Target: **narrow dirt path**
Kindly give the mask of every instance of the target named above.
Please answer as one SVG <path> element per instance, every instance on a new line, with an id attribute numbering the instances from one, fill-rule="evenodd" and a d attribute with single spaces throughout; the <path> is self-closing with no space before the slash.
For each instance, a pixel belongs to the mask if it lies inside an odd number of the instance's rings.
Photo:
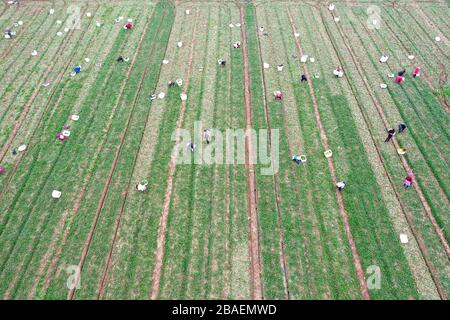
<path id="1" fill-rule="evenodd" d="M 371 141 L 375 148 L 377 159 L 382 166 L 384 173 L 387 178 L 392 189 L 394 191 L 395 197 L 400 206 L 403 215 L 408 225 L 410 232 L 414 237 L 433 281 L 439 295 L 441 299 L 446 300 L 446 296 L 445 291 L 439 281 L 436 270 L 431 264 L 429 254 L 423 238 L 417 230 L 413 221 L 413 219 L 404 204 L 399 194 L 391 177 L 388 173 L 388 170 L 382 157 L 381 152 L 377 146 L 374 135 L 370 130 L 370 121 L 364 111 L 358 98 L 358 94 L 348 77 L 345 77 L 360 110 L 366 127 L 371 132 L 369 134 Z M 327 28 L 324 28 L 327 34 L 340 65 L 344 65 L 344 62 L 332 37 Z"/>
<path id="2" fill-rule="evenodd" d="M 366 282 L 364 277 L 364 273 L 361 262 L 351 230 L 348 216 L 345 210 L 341 193 L 336 188 L 336 195 L 340 213 L 344 223 L 344 227 L 351 250 L 354 263 L 358 279 L 360 284 L 360 288 L 363 299 L 369 300 L 370 298 Z M 319 127 L 322 144 L 325 150 L 329 149 L 328 143 L 324 128 L 322 124 L 318 107 L 307 65 L 303 64 L 304 72 L 308 80 L 309 91 L 314 106 L 314 110 L 316 117 L 317 126 Z M 337 182 L 334 165 L 333 157 L 328 158 L 328 164 L 334 186 Z M 287 8 L 287 12 L 291 25 L 293 34 L 297 33 L 290 10 Z M 296 44 L 300 55 L 303 55 L 303 51 L 300 42 L 299 38 L 295 37 Z"/>
<path id="3" fill-rule="evenodd" d="M 32 95 L 26 104 L 24 109 L 21 113 L 15 125 L 13 130 L 10 135 L 3 147 L 0 151 L 0 163 L 1 163 L 6 153 L 10 147 L 12 142 L 16 136 L 18 132 L 22 126 L 25 119 L 27 115 L 30 111 L 31 107 L 39 92 L 42 87 L 43 86 L 37 85 Z M 46 79 L 52 70 L 56 63 L 61 57 L 67 45 L 70 41 L 75 33 L 76 29 L 74 27 L 64 41 L 52 63 L 46 69 L 42 78 Z M 66 69 L 63 69 L 59 76 L 61 78 Z M 87 9 L 87 8 L 86 6 L 83 11 L 83 16 Z M 54 86 L 56 91 L 57 86 Z M 99 9 L 97 5 L 96 10 Z M 69 66 L 67 64 L 67 69 Z"/>
<path id="4" fill-rule="evenodd" d="M 281 195 L 279 187 L 278 175 L 272 175 L 275 190 L 275 195 L 276 197 L 275 202 L 277 210 L 277 227 L 280 251 L 280 264 L 283 270 L 283 280 L 285 291 L 286 299 L 290 299 L 289 284 L 289 276 L 286 259 L 285 246 L 284 233 L 282 223 L 282 214 L 280 205 L 281 201 Z M 263 58 L 260 38 L 257 34 L 258 43 L 259 63 L 261 67 L 260 71 L 262 78 L 264 111 L 266 120 L 266 123 L 268 127 L 269 142 L 269 153 L 272 154 L 272 140 L 271 131 L 270 118 L 267 99 L 267 93 L 266 78 L 263 66 Z M 256 26 L 252 26 L 256 29 L 259 24 L 257 20 L 257 15 L 255 11 Z M 290 146 L 288 151 L 291 152 Z M 276 61 L 273 58 L 272 61 Z M 272 54 L 274 53 L 272 50 Z"/>
<path id="5" fill-rule="evenodd" d="M 115 156 L 100 198 L 96 211 L 96 213 L 91 230 L 85 243 L 78 266 L 81 274 L 96 228 L 103 206 L 105 200 L 108 193 L 109 189 L 119 158 L 129 127 L 132 116 L 133 118 L 134 111 L 139 95 L 141 91 L 146 74 L 147 74 L 148 66 L 151 60 L 156 42 L 154 41 L 151 49 L 148 55 L 144 70 L 139 83 L 138 88 L 134 97 L 130 113 L 126 123 L 124 131 L 122 135 L 118 147 L 117 145 Z M 148 19 L 137 48 L 129 69 L 124 79 L 129 79 L 131 73 L 142 46 L 148 27 L 150 19 Z M 115 108 L 119 105 L 126 86 L 127 81 L 122 87 L 117 99 Z M 73 299 L 76 288 L 74 288 L 69 291 L 67 299 L 69 300 Z M 164 12 L 160 20 L 156 34 L 159 34 L 160 27 L 165 15 Z M 75 283 L 79 280 L 75 279 Z"/>
<path id="6" fill-rule="evenodd" d="M 375 106 L 380 117 L 387 131 L 389 127 L 390 127 L 379 102 L 369 84 L 367 79 L 364 75 L 362 68 L 358 62 L 357 58 L 355 54 L 351 48 L 342 30 L 339 25 L 335 22 L 338 31 L 342 39 L 344 44 L 347 49 L 360 77 L 363 81 L 366 88 L 370 96 L 372 101 Z M 440 228 L 424 195 L 418 183 L 414 183 L 414 188 L 418 194 L 420 199 L 427 214 L 445 250 L 447 255 L 450 260 L 450 248 L 441 228 Z M 399 156 L 404 167 L 406 172 L 410 172 L 411 168 L 405 158 L 400 155 Z M 394 136 L 392 140 L 396 149 L 401 148 Z M 332 12 L 331 14 L 334 22 L 334 16 Z M 323 24 L 325 22 L 323 16 L 322 17 Z"/>
<path id="7" fill-rule="evenodd" d="M 155 254 L 155 265 L 152 277 L 152 284 L 150 298 L 153 300 L 157 300 L 160 287 L 160 283 L 163 259 L 168 216 L 170 207 L 171 197 L 173 190 L 173 183 L 176 167 L 176 154 L 171 156 L 171 157 L 168 167 L 168 171 L 167 186 L 164 199 L 162 216 L 161 217 L 158 230 L 157 247 Z M 189 87 L 192 63 L 193 59 L 197 29 L 198 25 L 199 12 L 197 9 L 196 13 L 194 27 L 191 40 L 192 46 L 187 66 L 187 71 L 185 84 L 186 92 Z M 176 125 L 177 131 L 181 126 L 183 121 L 187 100 L 181 102 L 180 110 Z M 180 140 L 179 136 L 177 134 L 175 145 L 179 144 Z"/>
<path id="8" fill-rule="evenodd" d="M 59 244 L 56 252 L 51 262 L 50 267 L 47 272 L 47 275 L 44 282 L 43 291 L 47 289 L 50 283 L 50 279 L 49 277 L 53 272 L 57 262 L 62 252 L 62 250 L 65 244 L 70 231 L 70 227 L 67 227 L 64 232 L 63 239 Z M 68 211 L 73 213 L 73 217 L 77 214 L 82 200 L 86 191 L 87 185 L 92 176 L 94 172 L 90 171 L 85 177 L 82 184 L 82 188 L 74 202 L 73 210 Z M 47 252 L 45 256 L 41 260 L 41 264 L 39 270 L 38 277 L 34 280 L 36 281 L 35 285 L 36 287 L 40 278 L 43 274 L 50 252 Z M 103 81 L 103 87 L 109 80 L 113 69 L 111 68 L 108 72 Z M 92 164 L 96 162 L 100 153 L 100 149 L 99 147 L 92 161 Z M 62 216 L 60 221 L 61 229 L 65 222 L 65 216 Z M 30 294 L 34 292 L 31 290 Z"/>
<path id="9" fill-rule="evenodd" d="M 141 136 L 139 146 L 137 151 L 135 157 L 133 164 L 133 173 L 131 174 L 124 193 L 124 198 L 119 215 L 118 216 L 115 223 L 115 227 L 113 235 L 109 252 L 105 260 L 106 260 L 104 271 L 97 289 L 98 294 L 96 299 L 102 300 L 106 284 L 107 277 L 110 269 L 112 256 L 114 251 L 117 236 L 120 228 L 121 220 L 125 207 L 128 197 L 128 191 L 130 188 L 134 171 L 138 158 L 143 139 L 147 126 L 149 117 L 147 117 L 144 125 L 144 129 Z M 158 72 L 157 83 L 159 82 L 161 72 L 162 68 L 159 68 Z M 153 52 L 156 43 L 154 43 L 152 47 L 151 52 Z M 173 25 L 171 23 L 171 29 L 169 33 L 170 35 Z M 167 45 L 165 55 L 166 57 L 167 51 L 168 47 Z M 157 33 L 159 35 L 159 29 Z"/>
<path id="10" fill-rule="evenodd" d="M 249 230 L 251 269 L 251 287 L 252 299 L 257 300 L 263 299 L 261 275 L 260 252 L 258 214 L 257 208 L 258 200 L 256 185 L 255 169 L 253 156 L 255 152 L 251 135 L 246 134 L 245 140 L 246 142 L 246 160 L 248 196 Z M 251 104 L 249 66 L 248 49 L 246 31 L 246 24 L 244 8 L 240 6 L 242 45 L 244 73 L 244 91 L 246 130 L 252 130 L 252 119 Z"/>

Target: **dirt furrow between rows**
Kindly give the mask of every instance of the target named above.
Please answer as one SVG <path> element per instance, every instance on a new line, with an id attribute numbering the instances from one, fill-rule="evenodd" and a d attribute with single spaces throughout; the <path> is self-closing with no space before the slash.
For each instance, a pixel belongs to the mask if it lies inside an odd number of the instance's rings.
<path id="1" fill-rule="evenodd" d="M 68 68 L 72 65 L 75 55 L 72 55 L 70 59 L 65 68 L 57 75 L 56 80 L 54 84 L 52 92 L 47 100 L 47 102 L 32 132 L 30 138 L 29 136 L 28 141 L 33 141 L 34 137 L 40 126 L 43 119 L 46 114 L 56 92 L 58 87 L 62 80 L 64 74 L 67 72 Z M 28 147 L 25 151 L 21 152 L 20 156 L 16 162 L 11 173 L 8 178 L 4 187 L 0 193 L 0 200 L 8 189 L 10 184 L 16 173 L 18 168 L 29 149 Z M 52 112 L 58 108 L 60 101 L 64 95 L 64 87 L 56 102 Z M 79 41 L 83 40 L 84 35 L 92 22 L 92 19 L 90 23 L 86 28 L 81 36 Z M 88 47 L 86 47 L 85 52 L 87 51 Z M 99 7 L 94 11 L 96 12 Z"/>

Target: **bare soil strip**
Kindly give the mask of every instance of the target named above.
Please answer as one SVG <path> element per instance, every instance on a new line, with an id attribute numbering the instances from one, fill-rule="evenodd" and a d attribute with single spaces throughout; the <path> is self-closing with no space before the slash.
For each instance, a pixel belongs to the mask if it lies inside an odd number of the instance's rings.
<path id="1" fill-rule="evenodd" d="M 351 230 L 348 217 L 344 207 L 342 196 L 336 188 L 336 195 L 338 202 L 340 214 L 343 220 L 346 233 L 351 250 L 355 267 L 360 285 L 360 288 L 363 299 L 369 300 L 370 298 L 366 282 L 364 278 L 364 273 L 361 262 Z M 329 148 L 325 131 L 321 122 L 318 106 L 314 93 L 314 91 L 306 64 L 303 64 L 304 72 L 308 80 L 309 91 L 314 107 L 316 117 L 316 121 L 319 128 L 322 144 L 325 150 L 328 150 Z M 335 186 L 337 182 L 333 159 L 331 157 L 327 159 L 330 172 Z M 289 8 L 287 12 L 292 28 L 293 34 L 297 33 Z M 296 44 L 300 54 L 303 55 L 303 51 L 299 39 L 295 37 Z"/>
<path id="2" fill-rule="evenodd" d="M 253 163 L 254 147 L 251 135 L 246 135 L 246 165 L 247 169 L 248 201 L 250 249 L 251 267 L 252 289 L 252 299 L 257 300 L 263 299 L 261 277 L 260 251 L 258 217 L 257 205 L 258 201 L 257 195 L 255 171 Z M 242 46 L 244 69 L 244 94 L 246 121 L 246 129 L 250 130 L 252 126 L 251 99 L 250 91 L 249 64 L 246 31 L 246 25 L 244 8 L 240 7 Z"/>
<path id="3" fill-rule="evenodd" d="M 157 247 L 155 255 L 155 265 L 152 277 L 152 285 L 150 298 L 153 300 L 157 300 L 160 287 L 160 283 L 163 258 L 168 216 L 170 207 L 171 197 L 173 189 L 173 181 L 176 168 L 176 154 L 172 154 L 168 167 L 167 190 L 166 188 L 162 215 L 160 221 L 158 230 Z M 195 45 L 195 39 L 198 23 L 199 11 L 197 10 L 195 18 L 195 22 L 191 40 L 192 46 L 189 59 L 187 65 L 187 71 L 185 84 L 185 88 L 189 88 L 190 77 Z M 176 128 L 180 128 L 182 124 L 186 107 L 187 100 L 185 100 L 181 103 L 180 112 L 177 121 Z M 175 143 L 175 145 L 179 144 L 179 137 L 177 136 Z"/>
<path id="4" fill-rule="evenodd" d="M 10 147 L 13 140 L 22 126 L 25 119 L 30 110 L 32 105 L 42 87 L 43 86 L 37 85 L 33 93 L 19 117 L 7 141 L 3 147 L 0 151 L 0 164 L 3 159 L 7 151 Z M 75 33 L 76 29 L 75 28 L 70 31 L 69 37 L 67 36 L 59 50 L 59 51 L 53 62 L 46 69 L 42 78 L 47 78 L 50 73 L 58 60 L 59 60 L 67 45 L 70 41 Z M 67 63 L 67 66 L 59 75 L 60 80 L 57 82 L 61 81 L 62 76 L 69 66 Z M 82 16 L 87 11 L 87 6 L 84 10 Z M 54 86 L 54 93 L 56 90 L 57 86 Z M 99 6 L 97 6 L 95 10 L 96 11 Z"/>
<path id="5" fill-rule="evenodd" d="M 404 52 L 408 52 L 408 50 L 405 46 L 403 42 L 398 38 L 392 30 L 390 26 L 386 23 L 386 28 L 392 37 L 399 47 L 401 47 L 406 51 Z M 431 91 L 435 91 L 435 89 L 430 78 L 425 72 L 424 74 L 420 76 L 422 77 L 427 84 Z M 441 104 L 448 114 L 450 114 L 450 109 L 448 105 L 448 103 L 444 98 L 440 98 L 438 99 L 441 103 Z M 423 61 L 421 61 L 419 57 L 416 57 L 417 62 L 422 65 L 425 65 Z M 411 62 L 411 65 L 413 65 L 413 62 Z"/>
<path id="6" fill-rule="evenodd" d="M 386 130 L 390 127 L 379 102 L 371 88 L 357 59 L 353 51 L 349 45 L 347 40 L 342 30 L 339 25 L 335 22 L 337 28 L 339 32 L 344 44 L 348 51 L 360 76 L 363 81 L 368 92 L 377 110 L 379 115 L 385 126 Z M 441 228 L 440 228 L 424 195 L 418 183 L 414 183 L 414 187 L 419 196 L 419 197 L 428 216 L 435 229 L 435 230 L 441 241 L 448 257 L 450 258 L 450 248 Z M 411 168 L 405 158 L 399 155 L 406 172 L 410 172 Z M 401 148 L 394 136 L 392 140 L 396 149 Z M 334 20 L 334 15 L 332 14 Z"/>
<path id="7" fill-rule="evenodd" d="M 117 236 L 120 226 L 122 216 L 124 211 L 128 196 L 128 191 L 130 187 L 133 175 L 131 174 L 124 193 L 124 198 L 119 215 L 116 220 L 115 225 L 115 229 L 113 235 L 109 252 L 106 259 L 105 268 L 103 273 L 97 290 L 98 294 L 97 299 L 102 300 L 103 296 L 107 278 L 110 268 L 112 256 L 115 246 Z M 146 130 L 149 117 L 147 117 L 144 125 L 144 129 L 141 136 L 139 146 L 137 151 L 135 157 L 133 164 L 133 172 L 137 162 L 144 134 Z M 159 79 L 162 68 L 159 68 L 158 75 L 157 79 Z M 156 43 L 155 41 L 152 47 L 151 52 L 153 52 Z M 168 45 L 167 47 L 164 56 L 166 56 Z M 159 29 L 156 33 L 159 34 Z M 173 25 L 172 23 L 171 28 L 172 30 Z M 170 30 L 169 34 L 172 32 Z"/>
<path id="8" fill-rule="evenodd" d="M 139 83 L 138 89 L 134 97 L 130 113 L 126 123 L 126 125 L 118 146 L 117 145 L 116 151 L 111 168 L 109 173 L 100 198 L 91 230 L 85 243 L 82 253 L 80 261 L 78 265 L 80 272 L 83 270 L 84 263 L 98 222 L 109 188 L 113 176 L 117 165 L 120 153 L 122 149 L 125 138 L 129 128 L 130 121 L 133 115 L 137 100 L 141 91 L 143 82 L 147 73 L 148 66 L 156 43 L 154 41 L 152 47 L 148 55 L 145 67 Z M 147 31 L 148 25 L 151 19 L 148 19 L 137 48 L 129 69 L 124 79 L 129 79 L 131 73 L 143 43 Z M 116 107 L 120 102 L 127 83 L 129 82 L 127 80 L 122 87 L 116 101 Z M 69 291 L 67 299 L 69 300 L 73 299 L 76 288 L 74 288 Z M 159 28 L 164 17 L 163 14 L 158 27 L 157 34 L 159 33 Z"/>

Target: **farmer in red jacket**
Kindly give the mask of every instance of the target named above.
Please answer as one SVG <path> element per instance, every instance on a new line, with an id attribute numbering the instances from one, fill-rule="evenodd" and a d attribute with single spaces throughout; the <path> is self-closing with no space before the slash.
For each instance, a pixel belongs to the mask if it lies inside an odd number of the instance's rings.
<path id="1" fill-rule="evenodd" d="M 413 77 L 416 78 L 416 77 L 420 76 L 421 70 L 422 69 L 418 66 L 417 66 L 414 71 L 413 73 Z"/>

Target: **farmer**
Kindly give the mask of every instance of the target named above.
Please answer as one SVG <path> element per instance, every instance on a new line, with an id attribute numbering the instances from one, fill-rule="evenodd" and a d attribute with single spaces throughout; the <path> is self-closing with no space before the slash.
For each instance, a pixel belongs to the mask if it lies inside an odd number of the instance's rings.
<path id="1" fill-rule="evenodd" d="M 413 78 L 419 77 L 421 72 L 421 68 L 418 66 L 417 66 L 414 71 L 413 74 Z"/>
<path id="2" fill-rule="evenodd" d="M 239 41 L 237 43 L 236 41 L 233 45 L 234 48 L 236 49 L 240 48 L 241 44 Z"/>
<path id="3" fill-rule="evenodd" d="M 343 189 L 344 189 L 346 184 L 345 181 L 339 181 L 340 182 L 337 182 L 336 186 L 338 189 L 340 193 Z"/>
<path id="4" fill-rule="evenodd" d="M 121 63 L 125 61 L 123 57 L 124 56 L 119 56 L 117 60 L 117 62 Z"/>
<path id="5" fill-rule="evenodd" d="M 303 162 L 302 161 L 299 155 L 295 155 L 292 157 L 292 161 L 293 161 L 298 165 L 299 165 Z"/>
<path id="6" fill-rule="evenodd" d="M 128 30 L 129 30 L 133 28 L 133 24 L 130 22 L 129 22 L 123 27 Z"/>
<path id="7" fill-rule="evenodd" d="M 208 144 L 210 143 L 211 139 L 211 131 L 210 129 L 206 129 L 203 131 L 203 135 L 204 139 L 207 143 Z"/>
<path id="8" fill-rule="evenodd" d="M 282 100 L 282 97 L 283 95 L 281 91 L 275 91 L 274 94 L 275 100 L 278 101 Z"/>
<path id="9" fill-rule="evenodd" d="M 15 148 L 12 150 L 12 154 L 13 156 L 17 155 L 17 152 Z"/>
<path id="10" fill-rule="evenodd" d="M 218 63 L 221 67 L 225 67 L 226 63 L 226 61 L 222 59 L 220 59 L 219 58 Z"/>
<path id="11" fill-rule="evenodd" d="M 307 81 L 307 78 L 305 74 L 302 74 L 301 78 L 301 82 Z"/>
<path id="12" fill-rule="evenodd" d="M 395 129 L 391 128 L 387 130 L 388 134 L 388 135 L 385 141 L 385 142 L 389 142 L 395 134 Z"/>
<path id="13" fill-rule="evenodd" d="M 402 75 L 397 75 L 395 79 L 395 82 L 399 84 L 403 83 L 405 81 L 405 77 L 401 76 Z"/>
<path id="14" fill-rule="evenodd" d="M 176 82 L 171 80 L 169 81 L 168 82 L 168 87 L 172 87 L 175 86 Z"/>
<path id="15" fill-rule="evenodd" d="M 406 73 L 406 69 L 402 69 L 402 70 L 398 72 L 398 76 L 403 77 L 404 77 L 405 73 Z"/>
<path id="16" fill-rule="evenodd" d="M 1 176 L 4 172 L 4 170 L 3 166 L 0 166 L 0 174 Z"/>
<path id="17" fill-rule="evenodd" d="M 406 124 L 402 123 L 400 123 L 398 127 L 398 132 L 401 133 L 405 130 L 406 130 L 407 127 Z"/>

